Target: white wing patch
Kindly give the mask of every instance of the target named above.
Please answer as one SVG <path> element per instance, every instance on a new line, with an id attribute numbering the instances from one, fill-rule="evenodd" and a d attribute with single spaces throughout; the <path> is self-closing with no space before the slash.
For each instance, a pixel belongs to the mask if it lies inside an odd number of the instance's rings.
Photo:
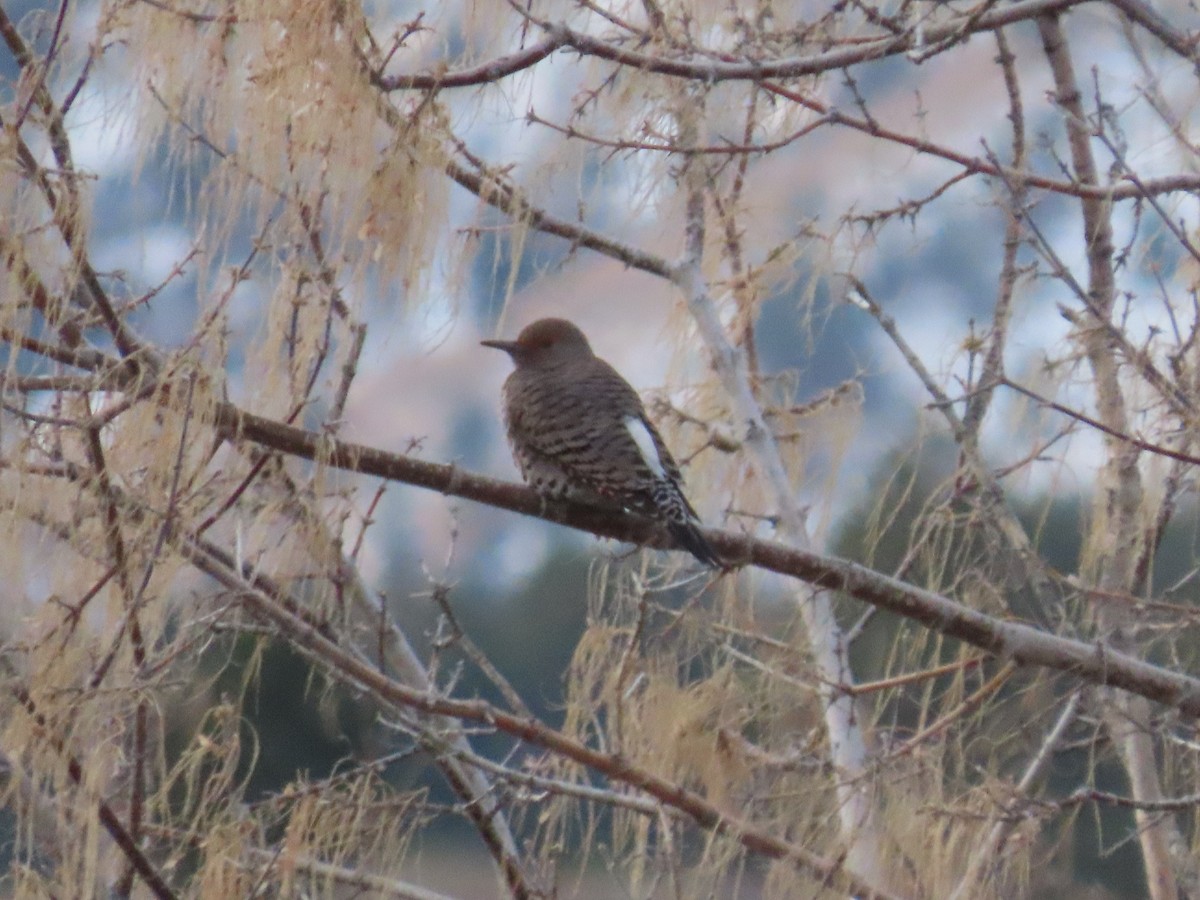
<path id="1" fill-rule="evenodd" d="M 653 474 L 660 478 L 667 478 L 666 473 L 654 441 L 645 423 L 639 418 L 632 416 L 627 416 L 624 420 L 625 427 L 639 449 L 641 457 Z"/>

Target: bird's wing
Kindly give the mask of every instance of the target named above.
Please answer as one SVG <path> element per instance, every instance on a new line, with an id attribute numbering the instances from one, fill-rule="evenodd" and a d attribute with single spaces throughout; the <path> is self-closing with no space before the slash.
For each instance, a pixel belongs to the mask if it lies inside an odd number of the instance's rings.
<path id="1" fill-rule="evenodd" d="M 608 390 L 607 402 L 598 402 L 588 412 L 592 417 L 594 441 L 588 452 L 579 454 L 573 467 L 580 477 L 592 483 L 612 485 L 608 492 L 643 512 L 654 513 L 661 504 L 661 493 L 665 487 L 676 496 L 686 514 L 694 519 L 697 515 L 683 494 L 679 467 L 652 420 L 648 417 L 638 393 L 623 378 L 597 375 L 596 391 Z"/>
<path id="2" fill-rule="evenodd" d="M 654 487 L 664 482 L 679 483 L 679 468 L 654 424 L 649 420 L 638 393 L 607 364 L 597 359 L 594 367 L 578 379 L 543 379 L 515 382 L 510 389 L 520 395 L 520 402 L 509 405 L 509 429 L 515 441 L 542 464 L 559 469 L 573 486 L 639 506 L 648 504 Z"/>
<path id="3" fill-rule="evenodd" d="M 647 463 L 659 477 L 664 477 L 679 483 L 682 479 L 678 465 L 663 440 L 658 430 L 642 409 L 637 417 L 627 417 L 624 423 L 626 428 L 634 439 Z"/>

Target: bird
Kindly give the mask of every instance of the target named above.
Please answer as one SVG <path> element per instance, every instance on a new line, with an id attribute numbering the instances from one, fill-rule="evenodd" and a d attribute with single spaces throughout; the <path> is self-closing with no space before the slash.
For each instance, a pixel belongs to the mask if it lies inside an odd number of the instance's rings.
<path id="1" fill-rule="evenodd" d="M 513 341 L 483 340 L 482 345 L 507 352 L 515 367 L 502 386 L 503 410 L 509 445 L 524 480 L 544 498 L 571 500 L 635 512 L 652 518 L 661 523 L 680 545 L 707 567 L 722 568 L 723 562 L 701 531 L 701 521 L 683 492 L 681 471 L 647 413 L 637 392 L 610 364 L 595 355 L 585 334 L 572 322 L 559 318 L 544 318 L 527 325 Z"/>

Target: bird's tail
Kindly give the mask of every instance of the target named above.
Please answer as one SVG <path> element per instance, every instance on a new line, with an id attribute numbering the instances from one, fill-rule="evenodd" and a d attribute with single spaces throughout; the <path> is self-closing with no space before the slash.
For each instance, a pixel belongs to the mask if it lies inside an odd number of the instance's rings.
<path id="1" fill-rule="evenodd" d="M 667 524 L 668 530 L 681 546 L 689 552 L 698 560 L 705 565 L 714 568 L 723 568 L 724 564 L 720 557 L 702 533 L 696 520 L 688 518 L 681 520 L 670 520 Z"/>

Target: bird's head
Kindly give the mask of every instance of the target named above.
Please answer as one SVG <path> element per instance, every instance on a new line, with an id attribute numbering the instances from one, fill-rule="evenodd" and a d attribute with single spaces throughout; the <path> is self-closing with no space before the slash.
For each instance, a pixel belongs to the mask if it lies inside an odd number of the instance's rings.
<path id="1" fill-rule="evenodd" d="M 515 341 L 483 340 L 482 345 L 502 350 L 508 353 L 517 367 L 538 367 L 556 364 L 574 359 L 591 357 L 593 353 L 585 336 L 572 322 L 557 318 L 547 318 L 533 322 L 522 330 Z"/>

